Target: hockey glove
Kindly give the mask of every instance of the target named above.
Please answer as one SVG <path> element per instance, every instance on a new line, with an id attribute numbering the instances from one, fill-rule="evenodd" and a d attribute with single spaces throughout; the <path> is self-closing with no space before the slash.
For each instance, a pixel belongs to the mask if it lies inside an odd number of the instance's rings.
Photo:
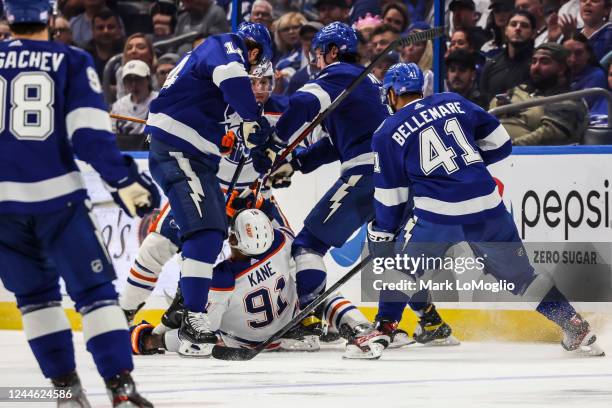
<path id="1" fill-rule="evenodd" d="M 284 147 L 284 146 L 271 140 L 270 140 L 264 145 L 255 147 L 251 152 L 250 157 L 251 157 L 254 169 L 260 174 L 266 174 L 272 167 L 275 161 L 278 154 Z"/>
<path id="2" fill-rule="evenodd" d="M 290 160 L 284 163 L 274 171 L 269 176 L 266 181 L 266 187 L 281 188 L 285 188 L 291 186 L 291 178 L 295 171 L 297 171 L 301 168 L 300 163 L 296 156 Z"/>
<path id="3" fill-rule="evenodd" d="M 149 176 L 144 173 L 139 173 L 137 165 L 131 156 L 125 155 L 124 159 L 128 168 L 128 176 L 116 182 L 108 183 L 111 188 L 110 192 L 113 199 L 131 218 L 137 215 L 141 217 L 155 209 L 160 205 L 161 198 L 157 188 Z"/>
<path id="4" fill-rule="evenodd" d="M 395 241 L 396 234 L 389 232 L 379 228 L 375 225 L 375 221 L 370 221 L 367 226 L 368 248 L 369 252 L 376 257 L 381 257 L 391 252 L 389 247 L 391 242 Z"/>
<path id="5" fill-rule="evenodd" d="M 271 127 L 267 119 L 262 115 L 257 121 L 251 122 L 241 122 L 241 135 L 245 145 L 250 150 L 258 146 L 264 146 L 274 132 L 274 127 Z"/>

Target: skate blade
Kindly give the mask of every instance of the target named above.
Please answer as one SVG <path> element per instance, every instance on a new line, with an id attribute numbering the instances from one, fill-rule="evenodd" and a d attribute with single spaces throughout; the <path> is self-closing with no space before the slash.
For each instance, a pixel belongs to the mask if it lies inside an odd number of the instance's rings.
<path id="1" fill-rule="evenodd" d="M 381 358 L 382 353 L 385 348 L 382 344 L 373 342 L 375 343 L 368 344 L 369 350 L 365 351 L 358 347 L 352 344 L 348 345 L 342 359 L 359 359 L 376 360 Z"/>
<path id="2" fill-rule="evenodd" d="M 575 355 L 583 357 L 601 357 L 605 356 L 605 351 L 596 343 L 592 343 L 594 344 L 580 346 L 579 348 L 569 352 Z"/>
<path id="3" fill-rule="evenodd" d="M 452 335 L 448 337 L 443 339 L 436 339 L 430 342 L 423 344 L 423 346 L 428 347 L 440 347 L 453 346 L 457 346 L 461 344 L 459 340 Z"/>
<path id="4" fill-rule="evenodd" d="M 389 345 L 387 348 L 391 349 L 395 349 L 411 345 L 416 343 L 417 342 L 413 339 L 405 335 L 401 336 L 396 335 L 393 340 Z"/>
<path id="5" fill-rule="evenodd" d="M 295 351 L 316 352 L 320 350 L 320 344 L 317 336 L 304 336 L 304 339 L 300 340 L 296 339 L 281 339 L 279 351 L 288 351 L 290 352 Z"/>

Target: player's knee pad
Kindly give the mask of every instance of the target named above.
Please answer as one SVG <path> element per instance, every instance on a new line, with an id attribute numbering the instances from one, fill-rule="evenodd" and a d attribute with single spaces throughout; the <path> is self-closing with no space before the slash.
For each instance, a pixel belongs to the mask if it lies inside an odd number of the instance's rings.
<path id="1" fill-rule="evenodd" d="M 33 293 L 23 294 L 15 294 L 17 306 L 22 313 L 27 312 L 29 307 L 38 307 L 37 305 L 45 304 L 55 302 L 61 302 L 62 298 L 59 284 L 56 279 L 46 287 Z"/>
<path id="2" fill-rule="evenodd" d="M 216 260 L 223 247 L 224 235 L 220 232 L 216 230 L 202 230 L 189 235 L 184 241 L 182 249 L 182 254 L 185 259 L 191 259 L 206 263 L 213 264 Z"/>
<path id="3" fill-rule="evenodd" d="M 297 253 L 301 250 L 305 250 L 316 253 L 320 254 L 322 257 L 330 249 L 330 245 L 327 244 L 315 237 L 313 233 L 307 228 L 303 228 L 298 234 L 295 239 L 292 245 L 292 256 L 296 256 Z"/>
<path id="4" fill-rule="evenodd" d="M 112 282 L 107 282 L 100 285 L 78 292 L 71 292 L 70 295 L 72 299 L 75 303 L 75 307 L 78 312 L 83 315 L 87 314 L 95 309 L 109 305 L 117 305 L 118 301 L 117 300 L 118 296 L 116 291 Z"/>
<path id="5" fill-rule="evenodd" d="M 554 286 L 554 282 L 551 277 L 545 274 L 537 274 L 534 279 L 519 292 L 514 294 L 520 294 L 531 307 L 532 309 L 536 309 L 539 304 L 544 300 Z"/>
<path id="6" fill-rule="evenodd" d="M 297 248 L 294 253 L 294 259 L 296 263 L 296 284 L 299 302 L 302 307 L 306 305 L 316 298 L 320 292 L 324 290 L 326 283 L 326 268 L 321 254 L 309 249 L 303 248 Z"/>

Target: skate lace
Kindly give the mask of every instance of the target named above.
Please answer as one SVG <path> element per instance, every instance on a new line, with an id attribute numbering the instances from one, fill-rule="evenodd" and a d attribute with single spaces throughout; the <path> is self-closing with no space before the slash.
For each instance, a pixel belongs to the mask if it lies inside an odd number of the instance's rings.
<path id="1" fill-rule="evenodd" d="M 206 331 L 210 331 L 210 323 L 206 314 L 205 313 L 201 313 L 189 312 L 187 319 L 192 327 L 196 330 L 201 332 Z"/>

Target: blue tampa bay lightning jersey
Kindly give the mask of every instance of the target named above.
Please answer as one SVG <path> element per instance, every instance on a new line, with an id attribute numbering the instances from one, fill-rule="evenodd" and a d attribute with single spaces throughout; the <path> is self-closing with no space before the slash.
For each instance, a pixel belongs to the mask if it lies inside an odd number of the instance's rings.
<path id="1" fill-rule="evenodd" d="M 323 128 L 330 135 L 321 139 L 299 154 L 299 158 L 302 172 L 306 173 L 324 164 L 341 160 L 343 173 L 354 167 L 368 164 L 371 170 L 373 162 L 371 147 L 371 136 L 385 118 L 389 115 L 388 108 L 382 103 L 380 95 L 380 82 L 370 74 L 323 122 Z M 318 114 L 326 109 L 341 92 L 346 89 L 357 76 L 363 72 L 364 67 L 354 64 L 338 62 L 324 68 L 315 79 L 308 82 L 294 93 L 289 100 L 289 106 L 276 125 L 278 137 L 284 141 L 291 143 Z"/>
<path id="2" fill-rule="evenodd" d="M 454 93 L 448 92 L 434 95 L 412 102 L 387 119 L 374 134 L 372 144 L 376 159 L 374 171 L 376 226 L 390 232 L 395 232 L 399 229 L 410 196 L 414 201 L 414 215 L 435 223 L 448 224 L 466 224 L 477 223 L 502 214 L 505 209 L 495 183 L 486 166 L 507 157 L 511 152 L 512 145 L 508 134 L 497 119 L 473 103 Z"/>
<path id="3" fill-rule="evenodd" d="M 0 41 L 0 214 L 31 214 L 55 211 L 73 202 L 82 201 L 87 197 L 85 185 L 74 159 L 74 154 L 94 167 L 107 182 L 116 182 L 128 176 L 127 167 L 116 145 L 115 138 L 111 131 L 111 122 L 103 99 L 101 86 L 90 56 L 81 50 L 53 42 L 28 40 Z"/>
<path id="4" fill-rule="evenodd" d="M 202 154 L 210 155 L 218 160 L 220 156 L 219 147 L 231 116 L 235 111 L 244 121 L 255 121 L 260 113 L 253 93 L 248 75 L 247 49 L 242 39 L 234 34 L 221 34 L 209 37 L 206 41 L 192 52 L 186 55 L 169 75 L 158 96 L 151 104 L 145 131 L 164 143 L 195 155 Z"/>

